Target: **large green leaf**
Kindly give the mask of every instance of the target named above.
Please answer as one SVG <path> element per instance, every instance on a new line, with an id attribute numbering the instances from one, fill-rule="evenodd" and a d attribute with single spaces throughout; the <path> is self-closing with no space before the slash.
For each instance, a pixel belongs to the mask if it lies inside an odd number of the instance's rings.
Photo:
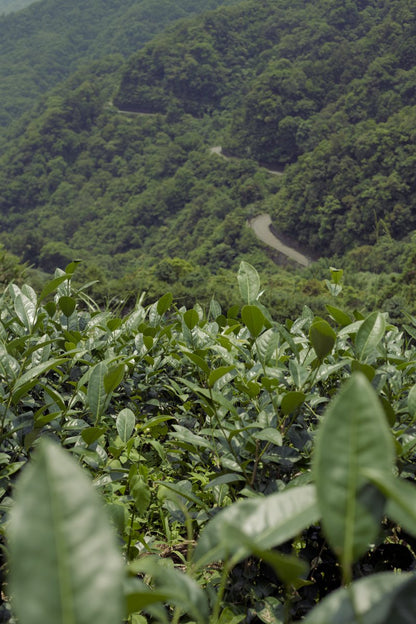
<path id="1" fill-rule="evenodd" d="M 304 624 L 411 624 L 415 620 L 390 619 L 389 612 L 401 588 L 407 587 L 410 581 L 413 586 L 413 592 L 415 596 L 415 579 L 413 574 L 399 574 L 391 572 L 382 572 L 356 581 L 350 587 L 338 589 L 322 600 L 303 620 Z"/>
<path id="2" fill-rule="evenodd" d="M 16 403 L 23 395 L 37 383 L 39 378 L 45 374 L 50 370 L 57 367 L 65 362 L 65 359 L 59 358 L 61 359 L 52 359 L 34 366 L 28 370 L 16 380 L 13 389 L 13 402 Z"/>
<path id="3" fill-rule="evenodd" d="M 241 296 L 245 304 L 252 305 L 257 299 L 260 292 L 260 278 L 256 269 L 250 264 L 244 261 L 241 261 L 237 277 Z"/>
<path id="4" fill-rule="evenodd" d="M 105 409 L 107 398 L 107 393 L 105 387 L 105 379 L 108 369 L 104 362 L 99 362 L 92 371 L 90 376 L 87 391 L 87 396 L 89 407 L 93 416 L 95 425 L 98 425 L 99 420 Z"/>
<path id="5" fill-rule="evenodd" d="M 336 334 L 329 324 L 324 319 L 318 319 L 312 323 L 309 332 L 310 341 L 319 359 L 323 360 L 332 350 L 336 340 Z"/>
<path id="6" fill-rule="evenodd" d="M 116 421 L 116 425 L 117 431 L 122 441 L 125 443 L 128 441 L 132 434 L 135 426 L 136 421 L 134 413 L 128 408 L 124 408 L 118 415 Z"/>
<path id="7" fill-rule="evenodd" d="M 37 313 L 37 309 L 36 304 L 28 297 L 22 293 L 19 293 L 16 297 L 14 301 L 14 306 L 16 314 L 24 326 L 28 331 L 32 331 L 31 330 L 36 321 Z"/>
<path id="8" fill-rule="evenodd" d="M 21 624 L 90 624 L 95 621 L 104 624 L 117 624 L 122 621 L 123 612 L 122 589 L 122 577 L 123 563 L 115 542 L 115 538 L 97 494 L 81 469 L 66 452 L 53 443 L 45 440 L 41 444 L 32 463 L 25 469 L 16 486 L 14 506 L 11 513 L 8 532 L 10 551 L 10 591 L 18 619 Z"/>
<path id="9" fill-rule="evenodd" d="M 240 501 L 228 507 L 214 517 L 206 526 L 202 532 L 194 553 L 194 559 L 199 567 L 212 562 L 225 559 L 232 556 L 242 560 L 247 554 L 247 546 L 243 538 L 248 538 L 258 549 L 263 550 L 275 547 L 293 537 L 311 524 L 319 520 L 320 514 L 316 503 L 315 488 L 311 485 L 297 487 L 265 497 L 256 497 L 249 500 Z"/>
<path id="10" fill-rule="evenodd" d="M 244 305 L 241 311 L 241 316 L 244 323 L 249 330 L 251 335 L 255 338 L 259 335 L 264 327 L 265 323 L 265 318 L 261 310 L 255 305 Z"/>
<path id="11" fill-rule="evenodd" d="M 383 498 L 362 474 L 363 470 L 369 468 L 377 469 L 387 474 L 391 473 L 394 463 L 394 445 L 382 406 L 368 380 L 360 373 L 355 373 L 329 406 L 324 416 L 317 435 L 313 466 L 317 490 L 318 501 L 322 516 L 322 523 L 329 542 L 340 558 L 345 571 L 349 570 L 354 560 L 367 550 L 371 541 L 376 537 L 384 507 Z"/>
<path id="12" fill-rule="evenodd" d="M 356 335 L 355 344 L 360 361 L 365 361 L 377 347 L 385 332 L 386 325 L 384 315 L 379 312 L 373 312 L 362 323 Z"/>

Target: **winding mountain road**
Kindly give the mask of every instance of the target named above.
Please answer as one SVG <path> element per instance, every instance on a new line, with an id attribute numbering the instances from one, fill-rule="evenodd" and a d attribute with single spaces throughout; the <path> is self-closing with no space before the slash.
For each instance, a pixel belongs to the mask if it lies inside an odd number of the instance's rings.
<path id="1" fill-rule="evenodd" d="M 266 244 L 294 261 L 302 266 L 309 266 L 312 260 L 294 248 L 286 244 L 273 233 L 270 228 L 272 222 L 269 214 L 262 214 L 249 220 L 248 224 L 253 230 L 257 238 Z M 222 147 L 220 146 L 215 146 L 210 148 L 210 153 L 218 155 L 226 160 L 230 160 L 230 158 L 223 154 Z M 282 175 L 284 172 L 266 169 L 270 174 L 277 175 Z"/>
<path id="2" fill-rule="evenodd" d="M 296 250 L 296 249 L 287 245 L 280 239 L 274 235 L 270 228 L 272 222 L 269 214 L 262 214 L 248 221 L 248 225 L 252 228 L 257 238 L 269 246 L 277 250 L 297 263 L 303 266 L 309 266 L 311 263 L 311 259 Z"/>

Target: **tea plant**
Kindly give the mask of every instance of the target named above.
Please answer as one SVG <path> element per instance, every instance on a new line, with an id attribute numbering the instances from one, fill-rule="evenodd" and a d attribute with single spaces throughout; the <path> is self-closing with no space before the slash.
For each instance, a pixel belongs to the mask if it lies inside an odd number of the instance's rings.
<path id="1" fill-rule="evenodd" d="M 71 283 L 75 262 L 57 274 L 38 296 L 29 286 L 10 285 L 2 295 L 0 323 L 1 461 L 1 530 L 4 573 L 11 571 L 2 588 L 21 624 L 114 622 L 285 622 L 412 622 L 415 579 L 416 493 L 413 485 L 416 442 L 416 319 L 410 318 L 404 329 L 393 326 L 382 311 L 352 318 L 332 304 L 326 319 L 316 317 L 308 307 L 298 319 L 279 324 L 261 302 L 261 287 L 256 269 L 243 262 L 237 275 L 243 306 L 223 311 L 214 299 L 208 310 L 176 308 L 169 293 L 145 308 L 141 298 L 126 316 L 99 309 L 83 289 L 75 291 Z M 335 297 L 342 287 L 342 272 L 334 269 L 328 287 Z M 2 611 L 3 621 L 14 621 L 7 600 Z"/>

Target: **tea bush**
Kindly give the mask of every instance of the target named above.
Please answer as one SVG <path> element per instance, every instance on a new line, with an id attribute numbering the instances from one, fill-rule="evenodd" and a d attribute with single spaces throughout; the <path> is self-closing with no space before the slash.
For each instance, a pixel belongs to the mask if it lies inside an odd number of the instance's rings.
<path id="1" fill-rule="evenodd" d="M 213 299 L 208 310 L 176 307 L 170 292 L 148 307 L 141 296 L 127 316 L 99 308 L 84 290 L 71 286 L 76 263 L 58 271 L 39 295 L 27 285 L 9 285 L 2 296 L 0 311 L 1 522 L 3 587 L 2 621 L 30 624 L 185 622 L 230 623 L 247 622 L 284 622 L 378 624 L 413 621 L 415 585 L 416 490 L 414 484 L 416 437 L 416 319 L 411 317 L 401 329 L 392 324 L 383 311 L 351 317 L 334 304 L 342 286 L 342 272 L 333 269 L 326 285 L 334 297 L 324 320 L 307 307 L 299 318 L 281 325 L 261 302 L 261 284 L 255 268 L 242 261 L 237 277 L 243 306 L 225 310 Z"/>

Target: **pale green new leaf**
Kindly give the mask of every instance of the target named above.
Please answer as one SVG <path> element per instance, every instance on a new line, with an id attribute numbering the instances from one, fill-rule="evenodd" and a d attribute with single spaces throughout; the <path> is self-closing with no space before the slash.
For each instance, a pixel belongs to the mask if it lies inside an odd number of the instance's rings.
<path id="1" fill-rule="evenodd" d="M 125 443 L 129 440 L 133 432 L 135 425 L 136 421 L 134 413 L 128 408 L 124 408 L 118 415 L 116 421 L 116 426 L 118 434 L 122 441 Z"/>
<path id="2" fill-rule="evenodd" d="M 32 300 L 22 293 L 19 293 L 16 297 L 14 301 L 14 306 L 16 314 L 28 332 L 31 330 L 36 321 L 37 315 L 37 309 L 36 304 Z"/>
<path id="3" fill-rule="evenodd" d="M 53 443 L 45 440 L 40 445 L 32 464 L 27 466 L 16 484 L 15 503 L 11 512 L 8 532 L 10 552 L 10 594 L 20 624 L 90 624 L 95 621 L 104 624 L 119 624 L 123 618 L 122 583 L 123 562 L 116 545 L 114 535 L 95 490 L 81 469 L 66 452 Z"/>
<path id="4" fill-rule="evenodd" d="M 416 384 L 414 385 L 413 385 L 409 392 L 407 402 L 409 412 L 412 417 L 416 417 Z"/>
<path id="5" fill-rule="evenodd" d="M 237 277 L 241 296 L 244 302 L 249 305 L 254 303 L 258 298 L 260 291 L 260 278 L 256 269 L 250 264 L 244 261 L 241 261 Z"/>
<path id="6" fill-rule="evenodd" d="M 379 343 L 384 335 L 386 326 L 384 315 L 379 312 L 373 312 L 364 320 L 359 329 L 356 336 L 355 343 L 358 355 L 361 361 L 365 361 L 377 347 Z"/>
<path id="7" fill-rule="evenodd" d="M 344 567 L 344 571 L 349 570 L 353 562 L 368 549 L 368 545 L 374 540 L 378 533 L 380 520 L 384 509 L 383 498 L 362 474 L 364 469 L 373 468 L 390 475 L 393 468 L 395 458 L 393 441 L 382 406 L 368 380 L 360 373 L 355 373 L 331 403 L 325 413 L 317 435 L 313 465 L 318 501 L 322 517 L 322 524 L 330 544 L 338 555 Z"/>

